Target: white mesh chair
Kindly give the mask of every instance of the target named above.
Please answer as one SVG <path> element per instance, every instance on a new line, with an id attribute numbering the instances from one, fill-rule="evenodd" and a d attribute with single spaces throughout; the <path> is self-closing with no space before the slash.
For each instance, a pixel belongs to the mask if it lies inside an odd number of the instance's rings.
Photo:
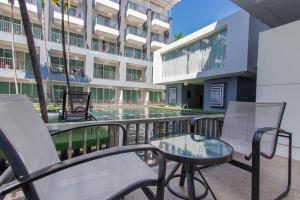
<path id="1" fill-rule="evenodd" d="M 77 157 L 64 161 L 60 161 L 50 134 L 44 123 L 34 109 L 32 104 L 25 95 L 0 95 L 0 148 L 7 159 L 15 176 L 15 180 L 1 185 L 0 188 L 0 200 L 5 195 L 21 187 L 25 195 L 26 199 L 60 200 L 87 199 L 119 199 L 136 189 L 141 188 L 149 199 L 163 199 L 164 192 L 165 162 L 164 156 L 160 154 L 159 150 L 149 145 L 139 145 L 115 147 L 109 149 L 98 151 Z M 136 151 L 148 151 L 148 149 L 158 156 L 159 166 L 158 174 L 156 173 L 137 156 Z M 117 126 L 123 130 L 123 144 L 125 144 L 126 138 L 126 132 L 123 126 L 116 124 L 100 124 L 95 122 L 95 126 Z M 147 186 L 157 186 L 156 195 Z M 86 126 L 75 127 L 75 129 L 86 127 Z"/>
<path id="2" fill-rule="evenodd" d="M 244 102 L 230 102 L 224 118 L 224 122 L 217 119 L 209 118 L 195 118 L 192 122 L 192 128 L 195 133 L 206 135 L 212 129 L 202 125 L 213 119 L 215 131 L 220 131 L 220 134 L 214 134 L 216 137 L 220 135 L 220 139 L 228 143 L 233 146 L 235 153 L 231 162 L 234 165 L 252 173 L 252 200 L 259 200 L 260 181 L 260 156 L 271 160 L 275 155 L 278 137 L 288 138 L 289 142 L 288 169 L 288 181 L 286 190 L 278 195 L 277 200 L 283 197 L 290 191 L 291 177 L 291 158 L 292 138 L 292 134 L 281 129 L 280 128 L 281 122 L 285 109 L 286 103 L 266 103 Z M 241 159 L 237 155 L 241 154 L 245 156 Z"/>

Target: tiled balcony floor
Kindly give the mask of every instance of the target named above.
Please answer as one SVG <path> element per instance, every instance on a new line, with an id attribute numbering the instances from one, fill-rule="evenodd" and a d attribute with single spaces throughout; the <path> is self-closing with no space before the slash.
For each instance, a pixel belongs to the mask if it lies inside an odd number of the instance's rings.
<path id="1" fill-rule="evenodd" d="M 251 199 L 251 175 L 247 172 L 228 164 L 217 166 L 203 170 L 203 173 L 219 200 L 244 200 Z M 287 160 L 277 156 L 274 160 L 268 161 L 262 158 L 262 168 L 261 173 L 262 177 L 261 182 L 262 187 L 261 194 L 261 199 L 265 200 L 270 199 L 274 199 L 276 195 L 285 188 L 286 178 L 286 166 Z M 292 184 L 290 192 L 286 199 L 293 200 L 300 200 L 300 162 L 293 161 Z M 126 196 L 125 200 L 142 200 L 147 199 L 141 190 L 138 190 Z M 178 186 L 178 178 L 170 182 L 173 188 L 186 194 L 187 191 L 186 186 L 182 188 Z M 179 199 L 174 196 L 166 189 L 165 192 L 165 200 L 175 200 Z M 167 174 L 172 169 L 175 163 L 173 162 L 168 162 Z M 8 199 L 23 199 L 19 193 L 12 198 L 5 198 Z M 201 186 L 195 183 L 196 189 L 196 193 L 200 191 L 201 193 Z M 213 199 L 210 194 L 204 199 Z M 153 169 L 157 171 L 157 168 Z"/>
<path id="2" fill-rule="evenodd" d="M 226 164 L 203 170 L 203 173 L 215 194 L 218 200 L 244 200 L 251 199 L 251 175 L 247 172 L 229 164 Z M 261 199 L 265 200 L 270 199 L 274 199 L 279 192 L 284 190 L 286 181 L 286 177 L 287 171 L 282 171 L 282 167 L 285 170 L 287 165 L 287 160 L 277 156 L 272 162 L 262 159 L 262 164 L 263 166 L 261 172 L 263 179 L 261 179 L 262 190 L 261 191 Z M 294 200 L 300 200 L 300 162 L 293 161 L 292 184 L 289 194 L 285 199 Z M 146 198 L 140 190 L 132 193 L 125 198 L 127 200 L 146 200 Z M 177 191 L 187 192 L 187 187 L 181 188 L 178 184 L 179 179 L 174 179 L 171 183 Z M 166 189 L 165 192 L 165 200 L 177 200 L 178 198 L 174 196 Z M 175 163 L 169 162 L 168 165 L 168 174 Z M 201 191 L 201 186 L 196 183 L 196 193 Z M 210 194 L 204 199 L 213 199 Z"/>

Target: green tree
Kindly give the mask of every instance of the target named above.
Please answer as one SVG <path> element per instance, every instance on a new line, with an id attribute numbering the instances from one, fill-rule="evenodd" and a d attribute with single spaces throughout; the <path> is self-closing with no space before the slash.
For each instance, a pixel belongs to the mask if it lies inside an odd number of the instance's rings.
<path id="1" fill-rule="evenodd" d="M 40 106 L 42 119 L 45 121 L 43 122 L 48 122 L 47 108 L 45 99 L 45 95 L 43 87 L 42 77 L 40 71 L 40 67 L 38 62 L 37 51 L 36 53 L 35 43 L 32 31 L 32 28 L 30 20 L 27 9 L 26 2 L 25 0 L 18 0 L 20 8 L 20 11 L 22 19 L 24 29 L 27 41 L 27 43 L 31 60 L 32 66 L 33 71 L 36 83 Z"/>
<path id="2" fill-rule="evenodd" d="M 185 35 L 181 32 L 176 34 L 175 35 L 175 41 L 182 39 L 184 36 Z"/>
<path id="3" fill-rule="evenodd" d="M 63 0 L 52 0 L 52 3 L 57 6 L 61 8 L 62 22 L 61 21 L 62 25 L 61 29 L 62 42 L 63 56 L 64 60 L 65 76 L 66 74 L 67 90 L 70 91 L 71 91 L 71 88 L 69 78 L 68 59 L 66 51 L 65 33 L 64 16 L 65 11 L 68 12 L 69 12 L 70 8 L 70 0 L 66 0 L 66 2 Z"/>

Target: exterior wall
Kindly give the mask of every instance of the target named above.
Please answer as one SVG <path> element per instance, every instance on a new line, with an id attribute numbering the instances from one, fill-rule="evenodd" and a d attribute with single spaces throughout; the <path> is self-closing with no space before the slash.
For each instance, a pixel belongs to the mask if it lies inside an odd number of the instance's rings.
<path id="1" fill-rule="evenodd" d="M 227 78 L 215 79 L 211 79 L 204 82 L 204 110 L 211 111 L 221 112 L 225 112 L 227 108 L 230 101 L 249 101 L 251 102 L 255 101 L 256 84 L 255 79 L 251 79 L 243 77 L 229 77 Z M 224 101 L 224 106 L 222 107 L 212 107 L 210 104 L 210 86 L 213 84 L 225 84 Z"/>
<path id="2" fill-rule="evenodd" d="M 85 63 L 84 72 L 86 76 L 84 79 L 71 79 L 72 85 L 78 85 L 84 87 L 84 90 L 89 90 L 90 87 L 111 87 L 116 89 L 116 94 L 119 94 L 122 89 L 140 90 L 145 101 L 148 101 L 145 94 L 149 91 L 158 91 L 163 92 L 165 86 L 153 85 L 152 80 L 152 66 L 153 66 L 150 53 L 152 53 L 151 46 L 151 27 L 148 28 L 147 39 L 147 44 L 144 48 L 147 53 L 147 57 L 143 59 L 138 59 L 124 56 L 125 39 L 126 35 L 125 31 L 126 27 L 126 7 L 127 1 L 120 0 L 120 12 L 116 15 L 120 15 L 119 25 L 120 37 L 117 41 L 120 48 L 120 53 L 119 55 L 93 50 L 92 45 L 92 38 L 102 39 L 101 36 L 96 36 L 94 32 L 94 20 L 97 14 L 95 7 L 94 1 L 87 1 L 87 12 L 80 6 L 86 17 L 86 25 L 79 28 L 74 26 L 72 22 L 72 19 L 77 17 L 70 17 L 70 31 L 84 36 L 84 47 L 70 46 L 70 56 L 82 59 Z M 61 25 L 55 24 L 58 19 L 52 19 L 50 12 L 53 11 L 53 6 L 47 0 L 45 4 L 46 8 L 45 18 L 46 30 L 44 37 L 47 42 L 47 49 L 44 48 L 44 40 L 39 39 L 35 39 L 35 44 L 40 57 L 40 61 L 43 77 L 46 83 L 50 76 L 47 70 L 46 65 L 49 54 L 53 53 L 62 57 L 62 48 L 60 43 L 50 41 L 51 35 L 51 27 L 60 29 Z M 117 76 L 116 80 L 93 78 L 95 60 L 110 64 L 112 63 L 117 66 Z M 144 72 L 145 82 L 134 82 L 126 81 L 126 68 L 128 65 L 132 65 L 143 70 Z M 148 8 L 148 18 L 146 22 L 148 26 L 151 25 L 152 17 L 152 12 L 158 12 L 168 17 L 169 10 L 164 9 L 157 6 L 153 6 L 149 1 L 140 1 L 132 0 L 140 5 Z M 10 48 L 11 46 L 12 34 L 10 33 L 0 31 L 0 48 Z M 27 44 L 25 36 L 16 34 L 15 37 L 16 50 L 28 51 L 27 48 Z M 33 82 L 34 78 L 32 72 L 18 70 L 17 74 L 19 82 Z M 0 81 L 9 81 L 13 80 L 14 74 L 12 70 L 0 69 Z M 8 4 L 7 8 L 0 8 L 1 14 L 10 17 L 10 8 Z M 64 84 L 65 80 L 62 76 L 53 79 L 54 84 Z M 41 24 L 37 13 L 30 13 L 35 17 L 31 18 L 34 23 Z M 15 14 L 15 18 L 20 18 L 19 14 Z M 119 95 L 116 95 L 116 99 L 120 99 Z M 77 1 L 72 2 L 75 6 Z M 53 76 L 56 77 L 55 73 Z"/>
<path id="3" fill-rule="evenodd" d="M 231 101 L 235 101 L 237 98 L 237 78 L 235 77 L 231 77 L 233 78 L 228 78 L 214 79 L 208 80 L 204 82 L 204 110 L 208 111 L 225 112 L 228 104 Z M 210 104 L 210 86 L 213 84 L 219 84 L 217 83 L 225 84 L 224 99 L 224 107 L 218 108 L 220 107 L 211 107 Z"/>
<path id="4" fill-rule="evenodd" d="M 257 49 L 255 44 L 248 44 L 251 43 L 257 43 L 256 39 L 259 31 L 265 30 L 267 27 L 256 21 L 249 16 L 249 14 L 244 11 L 240 11 L 197 31 L 189 35 L 182 39 L 170 44 L 167 46 L 160 49 L 154 53 L 154 74 L 153 78 L 155 84 L 162 84 L 172 82 L 186 82 L 189 80 L 213 78 L 222 77 L 234 74 L 243 73 L 253 73 L 254 71 L 256 60 L 255 52 Z M 220 31 L 227 29 L 227 34 L 226 61 L 225 66 L 221 68 L 201 71 L 195 73 L 183 74 L 179 76 L 164 78 L 162 75 L 162 55 L 171 51 L 185 46 L 199 40 L 204 39 Z M 254 49 L 249 52 L 250 47 Z"/>
<path id="5" fill-rule="evenodd" d="M 300 21 L 296 21 L 264 32 L 260 34 L 259 47 L 257 86 L 257 96 L 256 100 L 259 102 L 287 102 L 286 108 L 282 123 L 282 128 L 293 133 L 293 158 L 300 161 L 300 125 L 299 120 L 300 106 L 299 102 L 300 96 L 300 86 L 299 67 L 300 59 L 299 55 L 300 49 L 300 42 L 299 38 L 300 26 Z M 280 144 L 277 149 L 277 153 L 281 155 L 287 155 L 287 144 L 285 140 L 279 140 Z"/>

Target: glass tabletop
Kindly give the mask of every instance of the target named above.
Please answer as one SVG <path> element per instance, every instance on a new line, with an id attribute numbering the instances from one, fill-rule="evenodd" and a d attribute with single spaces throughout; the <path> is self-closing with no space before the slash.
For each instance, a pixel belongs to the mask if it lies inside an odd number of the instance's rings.
<path id="1" fill-rule="evenodd" d="M 178 135 L 172 135 L 161 137 L 153 137 L 151 140 L 151 144 L 159 148 L 167 155 L 168 159 L 179 161 L 189 160 L 196 161 L 211 161 L 215 164 L 220 163 L 229 162 L 233 153 L 233 148 L 228 144 L 220 140 L 203 136 L 192 134 L 182 134 Z M 208 162 L 204 164 L 209 164 Z"/>

